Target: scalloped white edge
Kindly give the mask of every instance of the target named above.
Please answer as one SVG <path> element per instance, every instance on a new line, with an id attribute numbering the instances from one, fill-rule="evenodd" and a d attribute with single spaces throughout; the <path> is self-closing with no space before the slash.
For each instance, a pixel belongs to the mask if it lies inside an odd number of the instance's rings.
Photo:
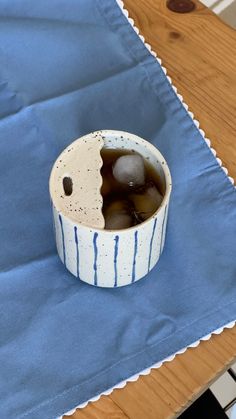
<path id="1" fill-rule="evenodd" d="M 214 334 L 218 335 L 222 333 L 224 329 L 228 329 L 232 328 L 236 325 L 236 321 L 232 321 L 208 334 L 204 336 L 200 339 L 194 342 L 186 347 L 181 349 L 175 353 L 164 359 L 154 364 L 148 368 L 138 373 L 119 383 L 98 395 L 81 404 L 78 405 L 63 415 L 55 419 L 63 419 L 64 416 L 71 416 L 77 409 L 81 409 L 87 406 L 91 402 L 95 402 L 100 399 L 101 396 L 105 395 L 109 395 L 116 389 L 121 389 L 125 387 L 128 382 L 134 382 L 138 380 L 140 376 L 145 375 L 149 375 L 152 369 L 157 369 L 161 367 L 163 363 L 169 362 L 173 360 L 176 356 L 184 353 L 189 348 L 195 348 L 199 345 L 201 341 L 205 341 L 209 340 L 212 336 Z"/>
<path id="2" fill-rule="evenodd" d="M 235 320 L 217 329 L 196 341 L 186 347 L 181 349 L 175 353 L 164 359 L 154 364 L 148 368 L 138 373 L 119 383 L 98 395 L 81 404 L 78 405 L 72 409 L 56 419 L 63 419 L 63 416 L 70 416 L 74 414 L 77 409 L 81 409 L 87 406 L 89 402 L 94 402 L 100 399 L 101 396 L 110 394 L 116 389 L 120 389 L 125 387 L 128 382 L 133 382 L 138 380 L 140 376 L 150 374 L 152 369 L 157 369 L 161 367 L 163 363 L 172 361 L 176 356 L 184 353 L 189 348 L 194 348 L 198 346 L 201 341 L 205 341 L 209 340 L 212 336 L 214 334 L 218 335 L 222 333 L 224 329 L 228 329 L 233 328 L 236 324 L 236 320 Z M 145 42 L 145 38 L 139 33 L 139 29 L 134 25 L 134 20 L 130 18 L 127 9 L 124 8 L 124 4 L 122 0 L 116 0 L 123 13 L 132 27 L 144 44 L 149 51 L 156 59 L 160 65 L 165 75 L 176 95 L 192 119 L 197 128 L 208 146 L 215 157 L 219 165 L 225 173 L 232 184 L 235 185 L 235 181 L 232 177 L 228 176 L 228 170 L 223 166 L 220 158 L 218 158 L 215 149 L 211 147 L 211 143 L 210 139 L 205 136 L 205 132 L 201 129 L 199 121 L 194 118 L 194 114 L 190 111 L 188 105 L 183 101 L 183 96 L 179 94 L 176 87 L 172 84 L 172 80 L 167 74 L 167 69 L 163 66 L 160 58 L 158 58 L 156 53 L 154 52 L 149 44 Z"/>

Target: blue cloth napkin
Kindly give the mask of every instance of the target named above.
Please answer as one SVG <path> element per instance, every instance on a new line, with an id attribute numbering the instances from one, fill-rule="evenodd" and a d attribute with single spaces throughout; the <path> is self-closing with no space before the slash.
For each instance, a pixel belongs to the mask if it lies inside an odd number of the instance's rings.
<path id="1" fill-rule="evenodd" d="M 172 89 L 161 68 L 129 24 L 114 0 L 57 0 L 34 2 L 27 0 L 0 0 L 0 176 L 1 184 L 0 217 L 0 402 L 1 418 L 17 418 L 52 419 L 195 341 L 236 318 L 236 198 L 235 189 L 219 165 L 196 127 Z M 173 179 L 173 190 L 170 207 L 166 245 L 159 263 L 147 277 L 133 285 L 118 289 L 100 289 L 82 283 L 67 272 L 56 254 L 48 189 L 48 178 L 53 162 L 64 147 L 80 136 L 98 129 L 118 129 L 132 132 L 148 139 L 160 149 L 169 164 Z"/>

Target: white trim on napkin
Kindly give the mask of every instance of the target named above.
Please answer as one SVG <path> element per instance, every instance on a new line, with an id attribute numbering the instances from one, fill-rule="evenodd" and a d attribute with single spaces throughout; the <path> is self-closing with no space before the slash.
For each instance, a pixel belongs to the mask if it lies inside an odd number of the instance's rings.
<path id="1" fill-rule="evenodd" d="M 201 129 L 199 121 L 195 119 L 194 115 L 189 109 L 188 105 L 185 103 L 182 95 L 178 93 L 177 88 L 173 85 L 172 80 L 168 75 L 167 73 L 167 69 L 162 65 L 162 61 L 152 49 L 150 45 L 151 44 L 149 44 L 145 42 L 145 38 L 141 35 L 140 36 L 139 29 L 134 25 L 134 21 L 131 17 L 130 19 L 127 9 L 124 8 L 124 4 L 122 0 L 116 0 L 116 1 L 118 5 L 121 9 L 123 13 L 134 30 L 138 35 L 141 40 L 150 53 L 155 57 L 157 61 L 160 65 L 167 79 L 176 95 L 191 118 L 208 146 L 212 152 L 216 159 L 219 165 L 225 173 L 232 184 L 234 185 L 235 183 L 234 179 L 232 177 L 228 176 L 228 170 L 223 165 L 222 167 L 222 162 L 220 158 L 218 158 L 215 149 L 211 147 L 211 141 L 207 138 L 206 138 L 204 130 Z"/>
<path id="2" fill-rule="evenodd" d="M 236 321 L 232 321 L 224 326 L 217 329 L 211 333 L 194 342 L 186 347 L 180 350 L 166 358 L 154 364 L 150 367 L 134 375 L 112 387 L 98 395 L 81 404 L 80 404 L 71 410 L 65 413 L 63 415 L 55 419 L 62 419 L 64 415 L 68 416 L 72 415 L 77 409 L 83 408 L 87 406 L 89 402 L 94 402 L 100 399 L 101 396 L 110 394 L 116 389 L 120 389 L 125 387 L 128 382 L 133 382 L 138 380 L 140 376 L 145 375 L 149 375 L 152 369 L 157 369 L 161 367 L 163 363 L 172 361 L 176 356 L 184 353 L 189 348 L 194 348 L 199 345 L 201 341 L 206 341 L 211 338 L 213 334 L 218 334 L 222 333 L 225 328 L 229 329 L 235 327 Z"/>

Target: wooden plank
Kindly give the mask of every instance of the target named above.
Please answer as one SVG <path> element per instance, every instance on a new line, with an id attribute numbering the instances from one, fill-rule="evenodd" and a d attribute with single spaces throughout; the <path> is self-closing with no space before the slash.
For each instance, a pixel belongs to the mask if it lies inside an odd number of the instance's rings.
<path id="1" fill-rule="evenodd" d="M 188 14 L 177 14 L 170 11 L 166 8 L 166 2 L 162 0 L 126 0 L 125 4 L 141 33 L 161 59 L 175 85 L 186 101 L 210 139 L 219 156 L 229 171 L 230 175 L 236 179 L 236 129 L 235 125 L 236 115 L 236 32 L 222 22 L 211 12 L 199 2 L 195 11 Z M 127 384 L 124 389 L 116 390 L 109 396 L 103 397 L 97 402 L 89 404 L 86 408 L 77 410 L 71 419 L 116 419 L 120 418 L 141 419 L 164 419 L 174 417 L 182 411 L 208 387 L 233 361 L 236 355 L 236 326 L 232 329 L 226 330 L 220 335 L 214 335 L 209 341 L 203 342 L 196 348 L 190 348 L 183 354 L 177 356 L 171 363 L 166 363 L 160 368 L 152 371 L 150 375 L 142 377 L 136 382 Z"/>
<path id="2" fill-rule="evenodd" d="M 89 403 L 89 404 L 86 408 L 82 409 L 77 409 L 73 416 L 64 416 L 65 419 L 71 418 L 76 419 L 98 419 L 102 418 L 117 419 L 126 419 L 129 417 L 107 396 L 102 396 L 98 402 L 93 403 Z"/>

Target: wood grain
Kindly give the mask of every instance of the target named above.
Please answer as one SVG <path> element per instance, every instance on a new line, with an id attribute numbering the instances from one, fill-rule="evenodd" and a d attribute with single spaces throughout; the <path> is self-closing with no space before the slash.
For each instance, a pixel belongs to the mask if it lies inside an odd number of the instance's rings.
<path id="1" fill-rule="evenodd" d="M 215 15 L 198 2 L 195 11 L 188 14 L 177 14 L 167 10 L 165 0 L 126 0 L 125 5 L 147 42 L 151 44 L 153 50 L 157 52 L 174 83 L 205 131 L 217 153 L 229 171 L 230 175 L 236 179 L 236 43 L 236 32 L 218 19 Z M 70 419 L 119 419 L 123 418 L 138 419 L 163 419 L 176 417 L 182 411 L 208 387 L 230 364 L 236 357 L 236 326 L 232 329 L 226 330 L 220 335 L 213 336 L 209 341 L 203 342 L 196 348 L 190 348 L 183 354 L 177 356 L 171 363 L 166 363 L 160 368 L 152 371 L 150 375 L 141 377 L 137 382 L 127 384 L 124 389 L 116 390 L 109 396 L 103 396 L 98 402 L 92 403 L 82 410 L 78 409 Z"/>

